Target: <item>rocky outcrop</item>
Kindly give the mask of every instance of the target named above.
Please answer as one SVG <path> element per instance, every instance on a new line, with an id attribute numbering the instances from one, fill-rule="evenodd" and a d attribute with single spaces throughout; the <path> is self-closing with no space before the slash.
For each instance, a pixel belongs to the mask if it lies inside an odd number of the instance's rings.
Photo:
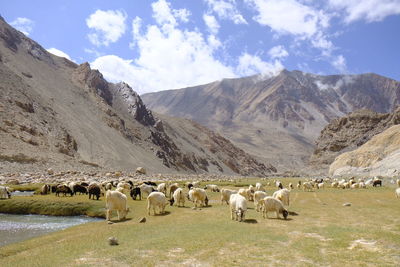
<path id="1" fill-rule="evenodd" d="M 329 175 L 339 176 L 343 175 L 346 176 L 355 175 L 374 176 L 378 175 L 387 176 L 398 176 L 400 173 L 400 125 L 396 125 L 387 129 L 381 133 L 373 137 L 366 143 L 355 150 L 341 154 L 335 160 L 330 166 L 329 171 Z"/>
<path id="2" fill-rule="evenodd" d="M 379 113 L 368 110 L 359 110 L 341 118 L 335 119 L 322 130 L 320 135 L 316 141 L 316 147 L 313 154 L 310 159 L 310 164 L 324 166 L 331 164 L 339 154 L 356 149 L 364 144 L 374 136 L 384 131 L 394 125 L 400 124 L 400 107 L 391 113 Z"/>

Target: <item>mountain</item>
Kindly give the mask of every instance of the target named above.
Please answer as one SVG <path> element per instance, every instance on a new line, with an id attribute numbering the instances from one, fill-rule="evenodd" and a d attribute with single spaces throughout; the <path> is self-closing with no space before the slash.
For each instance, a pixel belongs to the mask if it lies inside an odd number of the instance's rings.
<path id="1" fill-rule="evenodd" d="M 395 125 L 376 135 L 363 145 L 352 151 L 340 154 L 330 166 L 329 171 L 329 175 L 345 175 L 374 176 L 378 175 L 389 176 L 398 176 L 400 172 L 400 125 Z"/>
<path id="2" fill-rule="evenodd" d="M 400 106 L 393 113 L 379 113 L 364 109 L 353 112 L 343 117 L 332 120 L 322 131 L 316 142 L 316 147 L 310 161 L 312 165 L 328 166 L 333 162 L 338 155 L 356 149 L 364 144 L 374 136 L 384 131 L 392 126 L 400 124 Z"/>
<path id="3" fill-rule="evenodd" d="M 231 140 L 234 144 L 265 162 L 270 162 L 280 170 L 304 168 L 314 150 L 315 142 L 321 131 L 330 121 L 357 109 L 368 108 L 377 112 L 391 112 L 400 102 L 400 82 L 374 74 L 348 75 L 333 75 L 325 76 L 293 71 L 284 70 L 275 76 L 267 76 L 257 75 L 249 77 L 233 79 L 225 79 L 204 85 L 175 90 L 164 91 L 142 95 L 142 99 L 149 108 L 157 112 L 174 116 L 188 118 L 208 127 Z"/>
<path id="4" fill-rule="evenodd" d="M 86 169 L 133 170 L 139 166 L 146 167 L 150 173 L 158 172 L 215 173 L 250 175 L 264 175 L 276 169 L 272 166 L 260 163 L 242 150 L 236 147 L 228 140 L 189 120 L 174 118 L 155 114 L 145 106 L 140 97 L 130 86 L 124 83 L 113 84 L 107 82 L 99 71 L 91 69 L 88 63 L 78 65 L 66 59 L 52 55 L 35 42 L 11 27 L 0 16 L 0 136 L 1 140 L 0 153 L 0 172 L 27 171 L 39 171 L 51 167 L 56 170 Z"/>

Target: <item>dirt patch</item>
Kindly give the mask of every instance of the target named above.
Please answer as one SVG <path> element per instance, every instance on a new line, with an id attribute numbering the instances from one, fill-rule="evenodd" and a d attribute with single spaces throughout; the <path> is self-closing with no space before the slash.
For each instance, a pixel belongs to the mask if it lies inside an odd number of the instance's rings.
<path id="1" fill-rule="evenodd" d="M 319 240 L 323 242 L 326 242 L 331 241 L 334 239 L 326 238 L 316 233 L 304 233 L 296 231 L 289 233 L 289 236 L 300 237 L 305 237 L 314 238 Z"/>
<path id="2" fill-rule="evenodd" d="M 377 245 L 377 241 L 371 240 L 359 239 L 353 241 L 348 248 L 350 250 L 352 250 L 358 248 L 365 249 L 365 250 L 373 252 L 380 251 L 380 250 Z"/>

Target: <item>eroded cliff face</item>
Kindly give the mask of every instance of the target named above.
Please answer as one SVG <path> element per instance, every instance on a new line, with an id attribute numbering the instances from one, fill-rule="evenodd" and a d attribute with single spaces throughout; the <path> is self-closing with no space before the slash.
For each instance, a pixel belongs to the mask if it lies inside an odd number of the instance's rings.
<path id="1" fill-rule="evenodd" d="M 353 150 L 361 146 L 371 139 L 374 136 L 384 131 L 394 125 L 400 124 L 400 108 L 397 108 L 393 113 L 379 113 L 368 110 L 359 110 L 341 118 L 335 119 L 322 130 L 321 133 L 316 142 L 316 147 L 313 154 L 310 159 L 310 163 L 314 165 L 321 165 L 325 166 L 330 164 L 334 161 L 336 157 L 342 153 Z"/>
<path id="2" fill-rule="evenodd" d="M 343 176 L 355 175 L 374 176 L 378 175 L 387 176 L 398 176 L 400 173 L 400 125 L 395 125 L 374 136 L 367 142 L 355 150 L 343 153 L 338 156 L 330 166 L 329 171 L 329 175 L 338 176 L 345 175 Z"/>

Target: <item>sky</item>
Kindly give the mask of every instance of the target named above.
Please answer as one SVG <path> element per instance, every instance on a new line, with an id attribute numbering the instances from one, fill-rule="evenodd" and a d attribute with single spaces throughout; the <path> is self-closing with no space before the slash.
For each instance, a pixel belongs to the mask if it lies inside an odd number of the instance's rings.
<path id="1" fill-rule="evenodd" d="M 92 68 L 100 70 L 109 82 L 125 81 L 140 94 L 203 84 L 226 78 L 242 77 L 257 74 L 272 76 L 284 69 L 327 75 L 332 74 L 355 74 L 372 72 L 400 81 L 400 0 L 185 0 L 84 0 L 44 0 L 32 1 L 13 0 L 0 2 L 0 15 L 11 25 L 40 44 L 51 53 L 68 58 L 77 63 L 89 62 Z"/>

